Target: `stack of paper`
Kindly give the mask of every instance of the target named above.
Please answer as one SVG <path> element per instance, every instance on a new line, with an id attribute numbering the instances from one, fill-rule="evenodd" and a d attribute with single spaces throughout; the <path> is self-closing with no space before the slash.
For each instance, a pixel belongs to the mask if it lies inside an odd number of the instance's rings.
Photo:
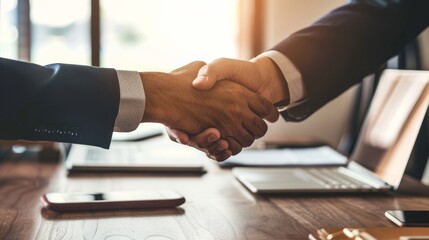
<path id="1" fill-rule="evenodd" d="M 226 167 L 229 166 L 286 166 L 309 165 L 343 165 L 347 163 L 347 158 L 328 146 L 319 146 L 321 147 L 299 148 L 267 149 L 265 150 L 245 150 L 239 154 L 225 161 L 221 165 Z"/>

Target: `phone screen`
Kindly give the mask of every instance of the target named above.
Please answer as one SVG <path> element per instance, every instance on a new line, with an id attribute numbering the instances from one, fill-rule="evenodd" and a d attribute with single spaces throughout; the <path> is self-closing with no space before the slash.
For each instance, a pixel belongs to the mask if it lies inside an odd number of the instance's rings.
<path id="1" fill-rule="evenodd" d="M 397 210 L 393 211 L 388 211 L 388 213 L 398 220 L 403 223 L 422 224 L 429 224 L 429 210 L 427 211 L 404 211 Z"/>

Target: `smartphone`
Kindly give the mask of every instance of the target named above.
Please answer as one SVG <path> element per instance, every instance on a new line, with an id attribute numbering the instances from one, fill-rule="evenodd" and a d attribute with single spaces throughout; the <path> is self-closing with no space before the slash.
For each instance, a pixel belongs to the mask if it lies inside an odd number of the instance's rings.
<path id="1" fill-rule="evenodd" d="M 103 192 L 73 193 L 47 193 L 42 196 L 41 200 L 46 208 L 55 211 L 75 211 L 98 210 L 136 209 L 161 208 L 173 208 L 179 206 L 185 202 L 185 198 L 177 192 L 170 190 L 151 190 L 149 191 L 125 191 Z"/>
<path id="2" fill-rule="evenodd" d="M 429 226 L 429 210 L 409 210 L 405 211 L 399 210 L 390 210 L 385 212 L 385 216 L 394 223 L 399 226 Z"/>

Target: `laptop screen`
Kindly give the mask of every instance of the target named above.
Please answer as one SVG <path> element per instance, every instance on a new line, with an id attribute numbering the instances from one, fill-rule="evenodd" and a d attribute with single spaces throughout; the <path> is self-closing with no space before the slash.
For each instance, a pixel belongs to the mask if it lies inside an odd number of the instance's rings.
<path id="1" fill-rule="evenodd" d="M 429 102 L 429 88 L 427 87 L 429 80 L 429 71 L 385 70 L 381 78 L 363 126 L 351 159 L 371 171 L 382 180 L 392 186 L 398 187 L 402 178 L 421 125 L 427 110 Z"/>

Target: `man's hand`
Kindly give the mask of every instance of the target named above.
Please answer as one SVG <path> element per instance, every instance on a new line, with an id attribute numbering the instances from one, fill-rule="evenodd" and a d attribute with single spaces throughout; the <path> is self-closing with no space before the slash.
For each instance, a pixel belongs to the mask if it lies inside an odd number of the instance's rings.
<path id="1" fill-rule="evenodd" d="M 223 161 L 229 158 L 233 153 L 236 154 L 240 152 L 242 148 L 235 140 L 233 140 L 236 144 L 229 145 L 228 141 L 224 139 L 220 139 L 221 136 L 219 131 L 214 128 L 210 128 L 194 136 L 190 137 L 182 131 L 175 129 L 170 128 L 166 127 L 169 136 L 172 141 L 176 141 L 182 144 L 191 146 L 197 149 L 206 153 L 208 157 L 214 160 L 219 161 Z"/>
<path id="2" fill-rule="evenodd" d="M 220 131 L 222 138 L 236 140 L 236 142 L 242 146 L 248 146 L 253 143 L 254 139 L 263 136 L 267 130 L 267 125 L 262 119 L 263 117 L 274 121 L 278 118 L 278 113 L 269 101 L 262 97 L 235 83 L 228 81 L 221 81 L 208 91 L 201 91 L 194 88 L 191 83 L 204 63 L 200 62 L 194 62 L 176 70 L 169 74 L 163 73 L 141 73 L 141 76 L 145 90 L 146 98 L 146 102 L 145 111 L 143 119 L 144 122 L 159 122 L 169 127 L 191 134 L 197 134 L 208 128 L 214 127 Z"/>
<path id="3" fill-rule="evenodd" d="M 259 94 L 269 100 L 274 104 L 283 101 L 288 100 L 289 94 L 287 85 L 283 75 L 275 63 L 270 59 L 266 57 L 260 57 L 247 61 L 223 58 L 217 59 L 210 63 L 204 66 L 199 70 L 198 75 L 193 82 L 194 87 L 201 90 L 206 90 L 212 88 L 217 81 L 224 80 L 232 81 L 244 86 L 250 90 Z"/>
<path id="4" fill-rule="evenodd" d="M 273 104 L 279 102 L 288 102 L 288 90 L 286 82 L 283 75 L 274 62 L 265 57 L 259 57 L 250 61 L 246 61 L 222 58 L 216 60 L 200 69 L 197 77 L 193 82 L 194 87 L 203 90 L 209 89 L 213 87 L 217 81 L 226 79 L 240 84 L 255 92 L 260 94 L 270 100 Z M 231 141 L 230 144 L 225 139 L 221 139 L 216 129 L 211 128 L 191 137 L 185 132 L 175 129 L 167 129 L 171 138 L 178 140 L 182 143 L 192 146 L 204 152 L 211 158 L 218 161 L 222 161 L 240 152 L 242 148 L 236 141 Z M 217 139 L 212 136 L 219 136 Z M 210 137 L 213 141 L 208 141 Z"/>

